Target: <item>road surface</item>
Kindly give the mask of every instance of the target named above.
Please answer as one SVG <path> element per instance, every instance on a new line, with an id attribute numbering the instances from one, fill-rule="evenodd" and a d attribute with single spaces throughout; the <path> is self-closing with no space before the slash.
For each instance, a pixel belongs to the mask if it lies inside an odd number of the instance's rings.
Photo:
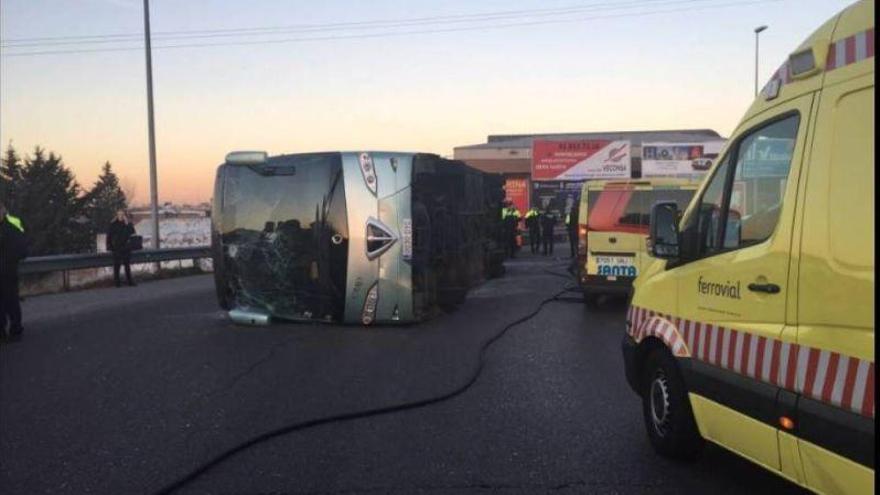
<path id="1" fill-rule="evenodd" d="M 0 494 L 152 493 L 217 453 L 258 434 L 292 422 L 434 396 L 464 383 L 477 361 L 478 347 L 507 323 L 532 311 L 540 301 L 572 282 L 561 276 L 566 260 L 521 257 L 508 263 L 508 274 L 474 290 L 459 310 L 426 323 L 402 328 L 370 328 L 285 324 L 262 327 L 236 327 L 217 309 L 210 275 L 143 283 L 136 288 L 103 289 L 31 298 L 25 302 L 26 332 L 23 342 L 0 345 Z M 630 493 L 800 493 L 794 486 L 719 448 L 710 446 L 696 463 L 680 464 L 660 458 L 651 450 L 643 430 L 639 400 L 625 384 L 620 347 L 625 307 L 611 300 L 595 311 L 573 302 L 549 303 L 537 317 L 514 328 L 489 349 L 485 370 L 470 390 L 448 402 L 413 411 L 317 427 L 259 444 L 206 473 L 177 493 L 435 494 Z"/>

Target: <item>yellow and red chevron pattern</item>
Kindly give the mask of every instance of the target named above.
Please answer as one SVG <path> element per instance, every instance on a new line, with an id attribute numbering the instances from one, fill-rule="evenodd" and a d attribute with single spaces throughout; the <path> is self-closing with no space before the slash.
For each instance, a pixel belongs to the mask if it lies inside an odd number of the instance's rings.
<path id="1" fill-rule="evenodd" d="M 875 384 L 875 362 L 820 349 L 813 348 L 753 334 L 746 331 L 659 314 L 645 308 L 630 306 L 627 317 L 628 332 L 637 343 L 650 336 L 661 339 L 676 357 L 688 357 L 802 394 L 806 396 L 871 418 L 875 416 L 874 392 Z"/>
<path id="2" fill-rule="evenodd" d="M 836 69 L 874 57 L 874 27 L 836 41 L 830 45 L 826 61 L 825 70 L 830 71 Z M 773 74 L 761 92 L 766 96 L 768 88 L 775 80 L 781 85 L 789 84 L 792 80 L 789 61 L 787 59 Z"/>

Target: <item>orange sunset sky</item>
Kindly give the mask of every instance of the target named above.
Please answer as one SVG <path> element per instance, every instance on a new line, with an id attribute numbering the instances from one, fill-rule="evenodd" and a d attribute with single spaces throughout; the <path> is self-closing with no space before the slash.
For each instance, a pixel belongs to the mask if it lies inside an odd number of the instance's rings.
<path id="1" fill-rule="evenodd" d="M 850 2 L 823 0 L 737 1 L 686 0 L 658 2 L 486 1 L 421 2 L 332 0 L 323 3 L 258 0 L 250 2 L 153 0 L 154 70 L 160 201 L 197 202 L 210 199 L 215 167 L 231 149 L 258 149 L 276 153 L 347 149 L 421 150 L 450 156 L 454 146 L 478 143 L 491 133 L 565 132 L 709 127 L 727 136 L 753 98 L 754 27 L 764 23 L 771 27 L 761 35 L 760 84 L 814 28 Z M 136 184 L 135 204 L 146 202 L 149 196 L 144 69 L 144 55 L 136 36 L 143 32 L 141 2 L 132 0 L 1 0 L 0 5 L 0 142 L 27 153 L 36 144 L 61 154 L 85 187 L 94 181 L 104 161 L 110 161 L 124 182 Z M 221 38 L 222 42 L 274 42 L 204 47 L 165 47 L 182 41 L 188 32 L 270 26 L 313 26 L 316 30 L 261 37 Z M 446 24 L 411 20 L 523 11 L 485 23 Z M 98 34 L 107 43 L 68 43 Z M 120 51 L 82 51 L 96 48 L 114 48 Z M 334 27 L 343 22 L 357 23 L 346 28 Z M 559 16 L 545 13 L 563 7 Z M 401 29 L 395 22 L 411 23 Z"/>

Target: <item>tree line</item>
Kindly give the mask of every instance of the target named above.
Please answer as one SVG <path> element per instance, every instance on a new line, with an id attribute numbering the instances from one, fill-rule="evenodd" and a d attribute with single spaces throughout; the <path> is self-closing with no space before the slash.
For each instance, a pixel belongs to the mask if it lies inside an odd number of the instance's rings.
<path id="1" fill-rule="evenodd" d="M 77 182 L 74 174 L 64 163 L 60 155 L 37 146 L 30 155 L 21 156 L 10 143 L 0 159 L 0 199 L 7 207 L 10 213 L 21 218 L 25 228 L 30 256 L 96 252 L 96 233 L 105 232 L 116 211 L 128 207 L 128 200 L 110 163 L 106 162 L 103 166 L 101 174 L 90 189 L 85 189 Z"/>

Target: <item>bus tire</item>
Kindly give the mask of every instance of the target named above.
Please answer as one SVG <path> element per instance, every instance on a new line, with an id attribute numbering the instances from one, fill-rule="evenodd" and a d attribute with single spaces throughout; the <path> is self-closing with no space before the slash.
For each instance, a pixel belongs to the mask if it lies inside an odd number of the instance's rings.
<path id="1" fill-rule="evenodd" d="M 665 347 L 658 347 L 649 351 L 644 368 L 642 402 L 643 400 L 643 415 L 648 436 L 653 448 L 660 454 L 666 457 L 682 460 L 693 460 L 699 455 L 705 443 L 698 430 L 683 379 L 674 358 Z"/>

